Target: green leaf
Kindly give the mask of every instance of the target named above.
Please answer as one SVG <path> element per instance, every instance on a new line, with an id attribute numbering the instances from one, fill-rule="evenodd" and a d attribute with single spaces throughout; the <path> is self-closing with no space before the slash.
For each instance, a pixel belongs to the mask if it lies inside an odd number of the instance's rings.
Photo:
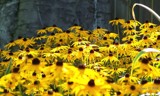
<path id="1" fill-rule="evenodd" d="M 12 64 L 12 59 L 10 59 L 10 62 L 5 72 L 5 75 L 9 73 L 10 73 Z"/>
<path id="2" fill-rule="evenodd" d="M 132 76 L 133 71 L 133 67 L 134 65 L 139 59 L 142 55 L 142 54 L 150 52 L 159 53 L 160 53 L 160 51 L 154 48 L 146 48 L 144 49 L 137 54 L 137 55 L 133 60 L 132 65 L 131 74 Z"/>
<path id="3" fill-rule="evenodd" d="M 134 58 L 133 63 L 134 63 L 140 58 L 142 54 L 150 52 L 159 53 L 160 53 L 160 51 L 156 49 L 152 48 L 146 48 L 144 49 L 138 53 L 138 55 Z"/>

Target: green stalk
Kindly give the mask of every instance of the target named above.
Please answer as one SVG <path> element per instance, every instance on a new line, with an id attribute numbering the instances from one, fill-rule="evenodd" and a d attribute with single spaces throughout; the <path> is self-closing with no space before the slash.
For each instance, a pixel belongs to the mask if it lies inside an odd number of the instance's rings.
<path id="1" fill-rule="evenodd" d="M 134 58 L 132 62 L 131 75 L 132 77 L 133 72 L 133 68 L 136 63 L 142 55 L 142 54 L 150 52 L 159 53 L 160 53 L 160 51 L 156 49 L 152 48 L 146 48 L 144 49 L 137 54 L 135 58 Z"/>
<path id="2" fill-rule="evenodd" d="M 18 86 L 18 88 L 20 92 L 21 96 L 25 96 L 24 95 L 22 91 L 22 87 L 20 83 Z"/>
<path id="3" fill-rule="evenodd" d="M 120 45 L 121 41 L 121 37 L 120 34 L 119 25 L 116 26 L 116 27 L 119 37 L 119 41 L 118 39 Z"/>
<path id="4" fill-rule="evenodd" d="M 10 73 L 12 64 L 12 59 L 10 59 L 10 63 L 9 63 L 5 72 L 5 75 Z"/>

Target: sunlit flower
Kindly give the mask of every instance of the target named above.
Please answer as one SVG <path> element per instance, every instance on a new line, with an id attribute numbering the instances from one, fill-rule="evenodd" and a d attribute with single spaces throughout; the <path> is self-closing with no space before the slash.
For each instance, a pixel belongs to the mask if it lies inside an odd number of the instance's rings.
<path id="1" fill-rule="evenodd" d="M 108 93 L 110 88 L 111 88 L 109 84 L 105 83 L 105 81 L 101 78 L 89 79 L 91 78 L 80 78 L 74 82 L 76 82 L 81 85 L 75 87 L 72 92 L 72 93 L 76 93 L 74 94 L 78 96 L 83 95 L 87 95 L 88 94 L 94 96 L 101 96 L 101 94 L 105 94 L 104 95 Z"/>

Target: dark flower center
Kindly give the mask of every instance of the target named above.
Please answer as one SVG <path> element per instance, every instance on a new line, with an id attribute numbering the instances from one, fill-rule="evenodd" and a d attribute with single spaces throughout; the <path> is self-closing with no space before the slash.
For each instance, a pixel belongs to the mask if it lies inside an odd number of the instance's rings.
<path id="1" fill-rule="evenodd" d="M 115 20 L 118 20 L 120 18 L 116 17 Z"/>
<path id="2" fill-rule="evenodd" d="M 91 79 L 88 83 L 88 84 L 90 87 L 94 87 L 95 85 L 95 83 L 93 79 Z"/>
<path id="3" fill-rule="evenodd" d="M 29 58 L 33 58 L 33 55 L 29 54 L 26 56 Z"/>
<path id="4" fill-rule="evenodd" d="M 4 89 L 3 91 L 4 93 L 8 93 L 10 92 L 6 89 Z"/>
<path id="5" fill-rule="evenodd" d="M 40 50 L 44 50 L 44 47 L 41 47 Z"/>
<path id="6" fill-rule="evenodd" d="M 22 58 L 22 56 L 20 56 L 17 58 L 21 60 Z"/>
<path id="7" fill-rule="evenodd" d="M 30 52 L 29 48 L 28 47 L 24 50 L 27 52 Z"/>
<path id="8" fill-rule="evenodd" d="M 51 95 L 53 94 L 53 90 L 48 90 L 48 94 Z"/>
<path id="9" fill-rule="evenodd" d="M 71 54 L 72 52 L 72 50 L 70 48 L 68 51 L 68 54 Z"/>
<path id="10" fill-rule="evenodd" d="M 149 21 L 147 19 L 145 23 L 149 23 Z"/>
<path id="11" fill-rule="evenodd" d="M 74 83 L 71 81 L 66 82 L 69 84 L 67 85 L 72 85 Z"/>
<path id="12" fill-rule="evenodd" d="M 36 80 L 35 82 L 34 80 L 34 85 L 36 85 L 40 84 L 40 81 Z"/>
<path id="13" fill-rule="evenodd" d="M 155 79 L 154 82 L 154 84 L 160 84 L 160 79 Z"/>
<path id="14" fill-rule="evenodd" d="M 78 26 L 78 24 L 74 24 L 73 26 Z"/>
<path id="15" fill-rule="evenodd" d="M 127 44 L 131 44 L 131 43 L 130 39 L 128 42 L 127 40 Z"/>
<path id="16" fill-rule="evenodd" d="M 131 39 L 130 37 L 130 41 L 133 41 L 132 37 Z"/>
<path id="17" fill-rule="evenodd" d="M 42 78 L 45 78 L 46 76 L 43 72 L 42 74 Z"/>
<path id="18" fill-rule="evenodd" d="M 98 26 L 97 25 L 97 29 L 100 29 L 102 27 Z"/>
<path id="19" fill-rule="evenodd" d="M 103 40 L 107 40 L 107 37 L 103 37 Z"/>
<path id="20" fill-rule="evenodd" d="M 109 56 L 113 56 L 112 51 L 111 53 L 110 51 Z"/>
<path id="21" fill-rule="evenodd" d="M 35 71 L 34 73 L 33 71 L 32 76 L 36 76 L 37 75 Z"/>
<path id="22" fill-rule="evenodd" d="M 117 95 L 118 95 L 122 94 L 121 93 L 119 90 L 117 93 L 116 91 Z"/>
<path id="23" fill-rule="evenodd" d="M 18 39 L 21 39 L 23 37 L 19 36 L 18 35 Z"/>
<path id="24" fill-rule="evenodd" d="M 131 90 L 135 90 L 137 88 L 133 85 L 131 85 L 130 88 Z"/>
<path id="25" fill-rule="evenodd" d="M 140 61 L 144 64 L 148 64 L 149 62 L 148 58 L 144 58 Z"/>
<path id="26" fill-rule="evenodd" d="M 109 83 L 113 83 L 114 81 L 110 79 L 107 79 L 106 82 Z"/>
<path id="27" fill-rule="evenodd" d="M 81 64 L 77 66 L 79 67 L 77 68 L 81 69 L 85 69 L 86 66 L 83 64 Z"/>
<path id="28" fill-rule="evenodd" d="M 58 41 L 62 42 L 64 40 L 61 39 Z"/>
<path id="29" fill-rule="evenodd" d="M 15 67 L 14 69 L 13 67 L 13 73 L 18 73 L 19 69 L 19 67 Z"/>
<path id="30" fill-rule="evenodd" d="M 94 54 L 94 50 L 90 50 L 91 55 L 93 52 Z"/>
<path id="31" fill-rule="evenodd" d="M 147 83 L 148 81 L 144 79 L 144 80 L 141 81 L 142 86 L 143 85 Z"/>
<path id="32" fill-rule="evenodd" d="M 27 41 L 27 38 L 23 38 L 23 41 Z"/>
<path id="33" fill-rule="evenodd" d="M 70 30 L 66 30 L 66 33 L 70 33 Z"/>
<path id="34" fill-rule="evenodd" d="M 125 77 L 128 78 L 130 76 L 127 72 L 127 74 L 125 74 Z"/>
<path id="35" fill-rule="evenodd" d="M 79 30 L 83 31 L 85 29 L 81 28 Z"/>
<path id="36" fill-rule="evenodd" d="M 57 64 L 55 65 L 59 66 L 63 66 L 63 62 L 61 61 L 59 61 L 55 63 Z"/>
<path id="37" fill-rule="evenodd" d="M 79 51 L 83 51 L 83 48 L 81 47 L 80 46 Z"/>
<path id="38" fill-rule="evenodd" d="M 145 40 L 149 37 L 146 36 L 144 36 L 143 39 Z"/>
<path id="39" fill-rule="evenodd" d="M 34 58 L 32 61 L 32 64 L 35 65 L 39 65 L 40 64 L 40 60 L 38 58 Z"/>
<path id="40" fill-rule="evenodd" d="M 158 35 L 157 40 L 160 40 L 160 35 Z"/>
<path id="41" fill-rule="evenodd" d="M 128 25 L 130 22 L 131 21 L 127 21 Z"/>
<path id="42" fill-rule="evenodd" d="M 57 25 L 55 24 L 53 24 L 53 27 L 57 27 Z"/>
<path id="43" fill-rule="evenodd" d="M 132 30 L 131 26 L 130 28 L 129 26 L 129 30 Z"/>
<path id="44" fill-rule="evenodd" d="M 153 28 L 153 25 L 150 25 L 149 28 Z"/>
<path id="45" fill-rule="evenodd" d="M 83 39 L 78 39 L 79 42 L 83 41 L 81 40 Z"/>
<path id="46" fill-rule="evenodd" d="M 11 52 L 9 52 L 9 55 L 12 56 L 14 54 Z"/>

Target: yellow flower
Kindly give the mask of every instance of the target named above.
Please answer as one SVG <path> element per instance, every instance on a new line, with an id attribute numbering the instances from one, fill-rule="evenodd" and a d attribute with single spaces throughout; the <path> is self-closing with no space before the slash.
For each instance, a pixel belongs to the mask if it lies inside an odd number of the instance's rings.
<path id="1" fill-rule="evenodd" d="M 77 25 L 77 24 L 75 24 L 69 28 L 67 29 L 74 32 L 75 31 L 79 30 L 79 29 L 82 27 Z"/>
<path id="2" fill-rule="evenodd" d="M 0 96 L 16 96 L 12 93 L 14 92 L 10 92 L 12 91 L 6 89 L 2 89 L 1 91 L 0 89 L 0 94 L 1 92 Z"/>
<path id="3" fill-rule="evenodd" d="M 131 75 L 127 73 L 126 75 L 125 73 L 125 76 L 120 78 L 119 80 L 118 78 L 118 83 L 123 85 L 123 84 L 127 85 L 125 84 L 138 83 L 138 79 L 139 80 L 137 77 L 129 76 Z"/>
<path id="4" fill-rule="evenodd" d="M 15 40 L 15 42 L 20 48 L 24 48 L 22 47 L 26 48 L 30 46 L 32 46 L 36 43 L 35 42 L 33 38 L 22 38 Z"/>
<path id="5" fill-rule="evenodd" d="M 44 90 L 45 90 L 50 86 L 48 85 L 44 82 L 42 81 L 44 80 L 40 80 L 36 79 L 38 80 L 34 80 L 30 82 L 29 83 L 24 85 L 24 86 L 28 89 L 24 92 L 29 95 L 32 94 L 38 95 L 44 92 Z"/>
<path id="6" fill-rule="evenodd" d="M 109 31 L 106 29 L 102 28 L 98 26 L 97 28 L 93 30 L 93 34 L 100 36 L 100 37 L 104 35 L 106 31 Z"/>
<path id="7" fill-rule="evenodd" d="M 135 28 L 135 27 L 140 25 L 140 22 L 133 20 L 130 20 L 126 21 L 126 22 L 122 24 L 122 28 L 128 28 L 126 29 L 131 28 Z"/>
<path id="8" fill-rule="evenodd" d="M 155 26 L 157 25 L 148 21 L 147 21 L 139 27 L 141 28 L 139 29 L 145 29 L 150 27 L 148 26 Z"/>
<path id="9" fill-rule="evenodd" d="M 4 46 L 4 48 L 10 49 L 12 47 L 16 46 L 16 44 L 12 39 L 9 43 Z"/>
<path id="10" fill-rule="evenodd" d="M 118 25 L 119 23 L 122 24 L 126 21 L 123 19 L 116 18 L 113 20 L 111 20 L 108 22 L 113 24 L 111 25 Z"/>
<path id="11" fill-rule="evenodd" d="M 47 32 L 45 28 L 37 30 L 37 34 L 46 34 Z"/>
<path id="12" fill-rule="evenodd" d="M 138 42 L 140 46 L 146 48 L 146 47 L 150 47 L 152 45 L 154 41 L 150 38 L 147 36 L 143 36 L 143 38 Z"/>
<path id="13" fill-rule="evenodd" d="M 81 85 L 75 87 L 72 91 L 73 94 L 74 92 L 76 96 L 79 96 L 84 95 L 84 96 L 88 94 L 88 95 L 97 96 L 101 96 L 102 94 L 106 95 L 105 94 L 109 93 L 110 88 L 111 88 L 109 84 L 105 83 L 105 80 L 99 77 L 100 78 L 96 78 L 94 79 L 86 77 L 87 78 L 80 78 L 74 82 L 76 82 Z"/>
<path id="14" fill-rule="evenodd" d="M 108 63 L 106 62 L 115 63 L 120 61 L 114 56 L 112 52 L 110 52 L 108 56 L 102 59 L 101 62 Z"/>
<path id="15" fill-rule="evenodd" d="M 96 43 L 97 45 L 101 45 L 101 46 L 105 45 L 109 45 L 113 43 L 113 40 L 108 38 L 104 36 L 102 40 L 98 40 Z"/>
<path id="16" fill-rule="evenodd" d="M 26 66 L 23 67 L 23 70 L 34 72 L 41 72 L 44 67 L 46 63 L 46 61 L 45 63 L 42 59 L 38 58 L 34 58 L 32 59 L 30 60 L 32 61 L 28 60 Z"/>
<path id="17" fill-rule="evenodd" d="M 7 59 L 13 59 L 14 60 L 17 56 L 18 55 L 17 52 L 12 52 L 8 50 L 7 52 L 7 50 L 3 50 L 2 53 L 2 58 Z"/>
<path id="18" fill-rule="evenodd" d="M 51 32 L 59 33 L 63 32 L 63 30 L 55 25 L 54 25 L 50 27 L 48 27 L 45 29 L 49 32 Z"/>
<path id="19" fill-rule="evenodd" d="M 128 28 L 127 30 L 124 30 L 124 34 L 129 35 L 133 35 L 137 33 L 137 31 L 136 30 L 132 28 Z"/>
<path id="20" fill-rule="evenodd" d="M 83 30 L 85 29 L 81 28 L 80 29 L 76 31 L 76 36 L 84 38 L 88 38 L 88 30 Z"/>
<path id="21" fill-rule="evenodd" d="M 53 89 L 48 89 L 48 90 L 42 93 L 41 95 L 44 96 L 63 96 L 63 95 L 57 92 L 54 92 Z"/>
<path id="22" fill-rule="evenodd" d="M 133 84 L 135 83 L 127 85 L 125 87 L 126 90 L 124 92 L 127 94 L 131 94 L 131 96 L 136 96 L 140 94 L 141 92 L 141 86 L 138 84 Z"/>

